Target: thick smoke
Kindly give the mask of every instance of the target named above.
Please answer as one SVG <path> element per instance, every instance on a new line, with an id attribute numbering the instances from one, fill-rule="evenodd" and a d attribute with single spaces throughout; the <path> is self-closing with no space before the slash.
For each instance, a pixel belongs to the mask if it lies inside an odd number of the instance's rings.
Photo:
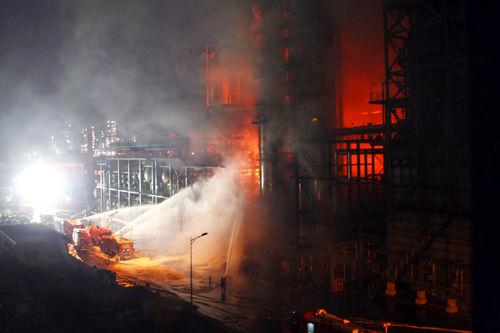
<path id="1" fill-rule="evenodd" d="M 43 1 L 5 1 L 0 4 L 0 84 L 1 132 L 3 141 L 12 138 L 10 151 L 48 146 L 50 136 L 62 131 L 63 124 L 70 123 L 79 128 L 102 124 L 109 119 L 117 120 L 122 135 L 147 139 L 165 134 L 165 129 L 174 129 L 182 134 L 207 123 L 204 106 L 204 81 L 205 47 L 209 44 L 221 48 L 246 49 L 247 41 L 241 37 L 241 15 L 249 10 L 246 3 L 224 0 L 205 2 L 192 0 L 104 1 L 97 0 L 79 1 L 47 0 Z M 152 124 L 160 124 L 155 131 L 151 130 Z"/>

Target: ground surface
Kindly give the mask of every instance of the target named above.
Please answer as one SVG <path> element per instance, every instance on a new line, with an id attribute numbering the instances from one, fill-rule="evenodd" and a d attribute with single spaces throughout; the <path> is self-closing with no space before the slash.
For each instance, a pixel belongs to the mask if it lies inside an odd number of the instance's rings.
<path id="1" fill-rule="evenodd" d="M 280 332 L 287 325 L 295 310 L 299 316 L 306 312 L 324 308 L 330 313 L 351 318 L 359 317 L 376 321 L 388 321 L 398 323 L 411 323 L 415 325 L 464 329 L 470 329 L 470 321 L 458 315 L 449 315 L 442 311 L 437 311 L 431 305 L 422 308 L 416 307 L 413 303 L 405 301 L 405 297 L 380 297 L 370 300 L 354 286 L 347 286 L 344 293 L 328 295 L 317 292 L 305 293 L 257 279 L 244 276 L 228 277 L 225 294 L 220 285 L 220 276 L 215 276 L 214 271 L 206 267 L 194 267 L 193 282 L 193 303 L 198 309 L 198 313 L 216 320 L 223 324 L 227 329 L 242 332 Z M 110 260 L 97 248 L 84 252 L 80 255 L 88 264 L 112 270 L 117 274 L 116 279 L 123 285 L 140 285 L 166 296 L 172 293 L 186 301 L 190 301 L 190 287 L 188 277 L 180 270 L 176 270 L 161 262 L 145 257 L 140 257 L 127 261 Z M 419 330 L 391 327 L 390 332 L 420 332 Z"/>
<path id="2" fill-rule="evenodd" d="M 89 266 L 68 255 L 55 265 L 41 265 L 37 263 L 18 262 L 0 248 L 0 332 L 101 332 L 105 331 L 124 332 L 228 332 L 218 322 L 197 313 L 195 308 L 174 294 L 166 292 L 156 293 L 147 288 L 139 286 L 123 287 L 115 282 L 115 274 L 111 271 Z"/>
<path id="3" fill-rule="evenodd" d="M 283 324 L 288 325 L 294 310 L 299 318 L 305 312 L 323 308 L 334 315 L 352 318 L 357 317 L 432 326 L 469 329 L 470 324 L 457 315 L 448 315 L 442 311 L 434 311 L 432 306 L 418 307 L 403 299 L 412 298 L 399 293 L 396 297 L 367 298 L 355 286 L 346 284 L 344 293 L 327 294 L 312 290 L 301 292 L 282 281 L 270 282 L 241 275 L 229 275 L 224 293 L 220 283 L 221 270 L 195 265 L 193 275 L 193 305 L 190 304 L 190 285 L 185 262 L 180 258 L 167 258 L 156 260 L 138 254 L 133 260 L 121 261 L 109 258 L 96 247 L 78 253 L 69 245 L 69 251 L 73 256 L 67 254 L 56 264 L 44 265 L 38 262 L 19 262 L 0 249 L 0 332 L 95 332 L 107 330 L 122 332 L 158 332 L 169 331 L 192 332 L 282 332 Z M 390 328 L 390 332 L 415 332 L 415 330 Z"/>

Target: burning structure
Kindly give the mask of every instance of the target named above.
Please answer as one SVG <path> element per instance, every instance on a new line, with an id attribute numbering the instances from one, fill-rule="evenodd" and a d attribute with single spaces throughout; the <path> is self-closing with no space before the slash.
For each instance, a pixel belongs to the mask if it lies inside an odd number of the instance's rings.
<path id="1" fill-rule="evenodd" d="M 128 251 L 153 257 L 182 270 L 186 261 L 189 237 L 209 232 L 209 236 L 196 243 L 195 268 L 218 281 L 214 274 L 228 273 L 229 257 L 241 259 L 237 272 L 263 285 L 276 287 L 291 300 L 298 291 L 312 295 L 316 291 L 333 299 L 355 290 L 366 296 L 387 296 L 384 301 L 411 300 L 412 310 L 435 308 L 467 317 L 472 301 L 472 272 L 471 229 L 486 230 L 485 223 L 471 224 L 471 214 L 484 210 L 472 208 L 476 178 L 485 173 L 474 170 L 471 155 L 490 156 L 488 141 L 471 132 L 483 120 L 470 113 L 487 109 L 494 93 L 490 89 L 472 96 L 480 88 L 480 70 L 491 63 L 467 29 L 476 28 L 468 10 L 480 7 L 464 0 L 413 0 L 333 1 L 274 0 L 222 1 L 203 5 L 193 2 L 175 2 L 169 7 L 162 2 L 136 1 L 125 9 L 119 19 L 107 25 L 107 13 L 115 11 L 114 4 L 79 5 L 73 16 L 64 14 L 75 32 L 64 46 L 64 63 L 55 67 L 54 76 L 66 80 L 38 93 L 27 107 L 22 93 L 5 102 L 8 109 L 59 110 L 64 106 L 82 114 L 95 113 L 119 121 L 127 135 L 138 134 L 140 141 L 123 142 L 110 122 L 109 150 L 95 161 L 55 163 L 71 177 L 84 179 L 94 171 L 96 205 L 91 209 L 99 212 L 116 235 L 133 239 L 135 246 Z M 66 233 L 74 236 L 76 247 L 97 243 L 94 236 L 72 225 Z M 27 193 L 32 196 L 37 180 L 47 180 L 49 173 L 38 168 L 28 174 Z M 56 178 L 42 185 L 41 198 L 48 199 L 49 189 L 61 194 L 62 183 Z M 384 81 L 379 84 L 356 84 L 357 80 L 376 79 L 374 75 L 358 75 L 369 67 Z M 186 17 L 191 19 L 180 39 L 164 33 L 177 29 Z M 19 84 L 6 76 L 6 97 Z M 244 163 L 227 173 L 234 156 L 241 156 Z M 119 254 L 117 239 L 107 245 L 108 254 Z M 379 8 L 378 17 L 367 12 L 368 3 Z M 107 230 L 94 228 L 101 244 Z M 5 32 L 16 22 L 9 13 Z M 356 59 L 353 49 L 366 47 Z M 212 254 L 218 255 L 216 266 L 210 261 Z M 87 205 L 87 196 L 81 196 L 81 206 Z M 6 188 L 8 198 L 17 192 Z M 235 241 L 239 226 L 243 236 Z M 242 247 L 232 254 L 232 244 Z M 497 242 L 493 232 L 489 244 Z M 359 66 L 362 57 L 369 65 Z M 111 69 L 100 71 L 102 63 Z"/>
<path id="2" fill-rule="evenodd" d="M 384 124 L 342 129 L 342 99 L 339 86 L 340 71 L 339 32 L 331 2 L 302 3 L 291 1 L 264 1 L 262 5 L 263 35 L 262 93 L 258 116 L 260 133 L 261 189 L 263 193 L 295 193 L 286 201 L 294 203 L 296 236 L 297 244 L 302 265 L 308 266 L 316 283 L 334 290 L 334 282 L 339 278 L 345 281 L 371 279 L 378 282 L 369 287 L 371 293 L 379 291 L 378 285 L 389 282 L 388 295 L 394 292 L 391 281 L 401 288 L 415 291 L 426 291 L 441 302 L 448 302 L 447 311 L 454 313 L 456 301 L 467 311 L 471 293 L 470 194 L 468 135 L 467 78 L 464 2 L 440 2 L 384 1 L 385 80 L 382 93 L 370 103 L 383 106 Z M 355 217 L 351 211 L 360 207 L 364 210 Z M 325 256 L 324 245 L 332 251 Z M 418 297 L 426 300 L 425 292 Z M 349 223 L 341 223 L 346 216 Z"/>
<path id="3" fill-rule="evenodd" d="M 470 205 L 469 152 L 467 94 L 465 20 L 464 1 L 383 1 L 385 77 L 380 94 L 372 94 L 370 104 L 383 107 L 383 118 L 380 123 L 354 127 L 345 127 L 343 78 L 342 59 L 340 4 L 330 1 L 261 0 L 248 5 L 250 24 L 248 38 L 253 48 L 246 52 L 208 46 L 205 51 L 206 113 L 220 131 L 201 131 L 190 134 L 191 146 L 185 144 L 175 156 L 154 155 L 171 148 L 152 146 L 100 161 L 98 190 L 99 210 L 161 202 L 191 184 L 199 177 L 211 176 L 222 163 L 218 158 L 193 161 L 192 156 L 230 156 L 243 153 L 247 163 L 242 173 L 271 209 L 278 212 L 283 225 L 293 235 L 288 250 L 298 279 L 315 288 L 337 292 L 351 282 L 363 283 L 369 295 L 385 290 L 390 296 L 402 288 L 417 294 L 421 303 L 431 298 L 448 304 L 447 311 L 467 310 L 471 300 Z M 151 151 L 150 155 L 138 157 L 138 151 Z"/>

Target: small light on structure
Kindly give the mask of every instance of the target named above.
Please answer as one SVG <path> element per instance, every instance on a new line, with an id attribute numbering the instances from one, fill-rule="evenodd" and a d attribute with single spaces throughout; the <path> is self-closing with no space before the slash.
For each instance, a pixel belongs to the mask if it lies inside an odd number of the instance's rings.
<path id="1" fill-rule="evenodd" d="M 318 118 L 312 118 L 311 122 L 312 121 L 314 123 L 318 121 Z"/>

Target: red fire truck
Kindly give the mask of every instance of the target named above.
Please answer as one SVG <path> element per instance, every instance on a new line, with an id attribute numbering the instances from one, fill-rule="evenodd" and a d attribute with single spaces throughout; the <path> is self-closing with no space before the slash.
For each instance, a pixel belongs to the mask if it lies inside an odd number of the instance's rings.
<path id="1" fill-rule="evenodd" d="M 74 228 L 72 238 L 75 249 L 80 250 L 84 250 L 88 249 L 91 244 L 90 242 L 90 238 L 87 230 L 82 228 Z"/>
<path id="2" fill-rule="evenodd" d="M 106 228 L 99 227 L 98 225 L 92 225 L 92 226 L 88 228 L 88 233 L 92 244 L 100 246 L 103 244 L 103 237 L 112 235 L 112 231 Z"/>
<path id="3" fill-rule="evenodd" d="M 73 236 L 73 229 L 78 228 L 85 228 L 84 224 L 81 222 L 76 220 L 70 219 L 66 219 L 65 221 L 64 219 L 64 224 L 63 229 L 64 233 L 67 237 L 72 238 Z"/>
<path id="4" fill-rule="evenodd" d="M 101 248 L 103 252 L 111 257 L 118 257 L 123 260 L 131 259 L 133 254 L 133 241 L 120 237 L 113 235 L 108 236 L 102 236 L 102 243 Z"/>

